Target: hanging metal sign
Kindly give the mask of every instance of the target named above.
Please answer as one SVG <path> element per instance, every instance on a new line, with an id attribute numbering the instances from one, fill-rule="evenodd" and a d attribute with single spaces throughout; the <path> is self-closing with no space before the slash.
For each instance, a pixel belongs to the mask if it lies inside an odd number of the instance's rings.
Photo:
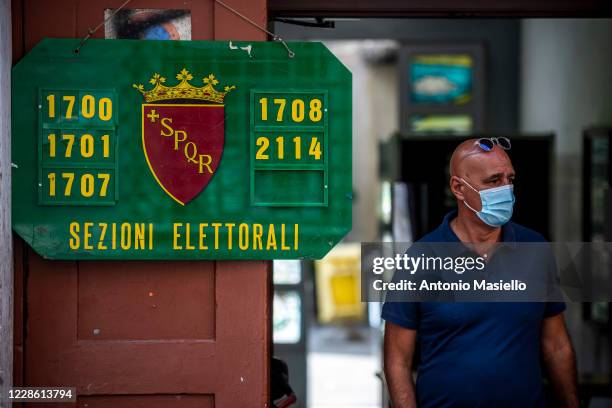
<path id="1" fill-rule="evenodd" d="M 321 258 L 351 229 L 351 74 L 321 43 L 291 43 L 296 56 L 288 58 L 286 50 L 274 43 L 184 42 L 112 40 L 89 40 L 77 55 L 73 51 L 80 40 L 45 39 L 13 68 L 12 95 L 13 229 L 42 256 L 55 259 L 250 259 Z"/>

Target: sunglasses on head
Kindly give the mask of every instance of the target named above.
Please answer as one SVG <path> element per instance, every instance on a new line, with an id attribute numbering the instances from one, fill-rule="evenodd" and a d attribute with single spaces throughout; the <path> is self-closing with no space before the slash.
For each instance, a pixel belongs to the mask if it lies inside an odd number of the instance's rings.
<path id="1" fill-rule="evenodd" d="M 505 150 L 511 150 L 511 143 L 509 138 L 503 137 L 493 137 L 491 138 L 482 138 L 478 139 L 476 143 L 482 150 L 487 152 L 492 151 L 495 146 L 496 145 Z"/>

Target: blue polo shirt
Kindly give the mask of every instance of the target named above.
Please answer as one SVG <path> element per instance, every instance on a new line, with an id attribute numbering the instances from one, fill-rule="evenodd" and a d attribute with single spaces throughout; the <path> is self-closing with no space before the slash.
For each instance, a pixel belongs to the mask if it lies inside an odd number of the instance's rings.
<path id="1" fill-rule="evenodd" d="M 435 302 L 410 303 L 404 302 L 385 302 L 382 311 L 382 319 L 408 329 L 416 330 L 420 349 L 416 393 L 419 407 L 543 407 L 542 369 L 540 363 L 540 337 L 542 320 L 565 311 L 565 304 L 561 302 L 460 302 L 453 303 Z M 507 242 L 545 242 L 543 235 L 510 221 L 502 227 L 502 241 Z M 418 242 L 461 242 L 448 224 L 458 215 L 455 211 L 446 215 L 441 225 Z"/>

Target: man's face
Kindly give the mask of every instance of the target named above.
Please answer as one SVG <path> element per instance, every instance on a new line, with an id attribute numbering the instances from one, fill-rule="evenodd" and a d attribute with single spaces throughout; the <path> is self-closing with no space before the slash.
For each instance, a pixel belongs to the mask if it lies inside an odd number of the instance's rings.
<path id="1" fill-rule="evenodd" d="M 458 165 L 458 168 L 452 184 L 453 191 L 458 199 L 467 201 L 467 204 L 479 212 L 483 208 L 479 194 L 460 181 L 461 177 L 478 191 L 513 184 L 515 176 L 515 172 L 509 157 L 503 149 L 496 147 L 491 152 L 480 152 L 466 156 Z"/>

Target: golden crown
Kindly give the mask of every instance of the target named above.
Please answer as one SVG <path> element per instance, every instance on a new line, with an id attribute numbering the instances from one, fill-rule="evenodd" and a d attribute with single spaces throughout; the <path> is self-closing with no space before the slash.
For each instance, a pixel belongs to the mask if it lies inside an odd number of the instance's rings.
<path id="1" fill-rule="evenodd" d="M 155 73 L 149 81 L 149 83 L 155 86 L 151 89 L 145 92 L 143 84 L 133 84 L 133 87 L 139 91 L 143 95 L 146 102 L 153 102 L 163 100 L 188 99 L 208 101 L 221 104 L 224 102 L 225 95 L 230 91 L 236 88 L 235 86 L 225 86 L 223 92 L 219 92 L 214 88 L 219 82 L 212 73 L 203 78 L 204 87 L 198 87 L 191 85 L 188 81 L 193 80 L 193 75 L 184 68 L 176 75 L 176 79 L 181 82 L 177 85 L 172 87 L 165 86 L 166 78 L 162 77 L 159 73 Z"/>

